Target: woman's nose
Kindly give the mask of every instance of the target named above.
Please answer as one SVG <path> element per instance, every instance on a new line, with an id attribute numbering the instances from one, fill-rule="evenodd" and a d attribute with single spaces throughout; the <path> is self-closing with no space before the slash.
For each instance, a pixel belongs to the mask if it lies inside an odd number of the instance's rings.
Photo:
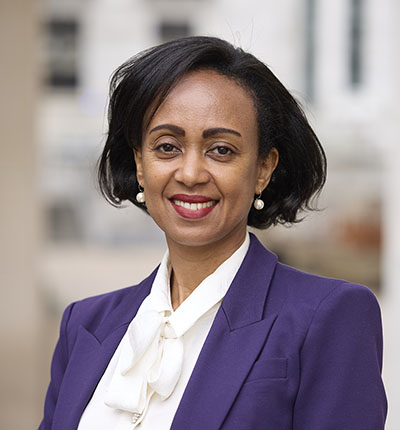
<path id="1" fill-rule="evenodd" d="M 210 177 L 206 167 L 206 162 L 204 158 L 201 154 L 195 153 L 187 153 L 180 159 L 180 165 L 175 173 L 175 180 L 189 187 L 192 187 L 198 184 L 202 184 L 207 183 Z"/>

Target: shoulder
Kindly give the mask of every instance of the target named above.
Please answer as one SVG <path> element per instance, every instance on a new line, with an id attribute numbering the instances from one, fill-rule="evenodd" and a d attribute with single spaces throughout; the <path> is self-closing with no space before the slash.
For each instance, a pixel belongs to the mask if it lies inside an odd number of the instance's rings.
<path id="1" fill-rule="evenodd" d="M 141 289 L 143 282 L 136 285 L 123 288 L 102 294 L 85 298 L 81 300 L 74 302 L 70 305 L 73 318 L 76 322 L 84 323 L 88 320 L 95 318 L 101 319 L 111 312 L 123 302 L 128 297 L 137 291 Z"/>
<path id="2" fill-rule="evenodd" d="M 371 303 L 377 303 L 376 297 L 368 287 L 340 279 L 323 277 L 313 274 L 307 273 L 281 263 L 277 263 L 273 282 L 285 287 L 288 299 L 295 300 L 298 302 L 307 302 L 311 307 L 316 308 L 320 306 L 322 302 L 329 301 L 335 297 L 352 301 Z"/>
<path id="3" fill-rule="evenodd" d="M 275 313 L 284 308 L 298 314 L 306 314 L 305 319 L 322 306 L 322 310 L 329 306 L 342 306 L 346 304 L 351 307 L 363 308 L 368 307 L 379 309 L 377 301 L 371 290 L 365 286 L 339 279 L 325 277 L 307 273 L 279 262 L 277 256 L 264 247 L 255 236 L 251 235 L 251 244 L 248 255 L 249 259 L 246 271 L 246 278 L 257 272 L 257 277 L 253 277 L 257 283 L 261 282 L 268 291 L 268 297 L 266 304 L 268 310 Z"/>
<path id="4" fill-rule="evenodd" d="M 302 327 L 306 332 L 311 326 L 321 327 L 333 324 L 337 330 L 340 326 L 345 330 L 349 330 L 350 325 L 359 332 L 369 328 L 378 334 L 381 326 L 381 314 L 378 302 L 372 291 L 365 286 L 338 279 L 328 278 L 303 272 L 288 266 L 278 263 L 275 272 L 270 291 L 271 299 L 275 304 L 275 310 L 279 309 L 285 315 L 295 319 L 298 327 Z"/>
<path id="5" fill-rule="evenodd" d="M 67 331 L 70 337 L 74 337 L 80 326 L 93 333 L 104 323 L 117 315 L 121 322 L 129 322 L 133 317 L 132 312 L 135 312 L 140 304 L 149 293 L 157 270 L 156 268 L 148 277 L 138 284 L 103 294 L 90 297 L 71 303 L 64 312 L 61 325 L 61 329 Z"/>

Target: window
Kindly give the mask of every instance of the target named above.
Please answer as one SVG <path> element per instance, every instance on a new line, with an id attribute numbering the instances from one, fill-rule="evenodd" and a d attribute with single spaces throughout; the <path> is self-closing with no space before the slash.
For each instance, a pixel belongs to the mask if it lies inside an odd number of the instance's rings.
<path id="1" fill-rule="evenodd" d="M 47 23 L 45 27 L 46 70 L 45 79 L 48 86 L 56 88 L 75 88 L 78 84 L 77 61 L 77 55 L 78 35 L 79 29 L 77 21 L 71 20 L 54 19 Z"/>
<path id="2" fill-rule="evenodd" d="M 192 34 L 191 28 L 188 22 L 180 22 L 162 21 L 159 25 L 158 29 L 159 37 L 161 42 L 165 42 L 179 38 L 189 36 Z"/>
<path id="3" fill-rule="evenodd" d="M 81 240 L 81 229 L 76 208 L 69 202 L 65 201 L 63 202 L 56 202 L 47 207 L 45 212 L 47 219 L 47 236 L 50 241 L 54 242 L 77 241 Z"/>
<path id="4" fill-rule="evenodd" d="M 363 18 L 364 0 L 350 0 L 350 32 L 349 67 L 350 82 L 353 87 L 359 86 L 362 82 L 362 72 L 363 60 L 362 56 L 363 42 Z"/>
<path id="5" fill-rule="evenodd" d="M 306 14 L 305 23 L 306 33 L 305 37 L 306 41 L 305 58 L 305 91 L 307 98 L 309 102 L 313 102 L 315 98 L 315 20 L 316 0 L 306 0 Z"/>

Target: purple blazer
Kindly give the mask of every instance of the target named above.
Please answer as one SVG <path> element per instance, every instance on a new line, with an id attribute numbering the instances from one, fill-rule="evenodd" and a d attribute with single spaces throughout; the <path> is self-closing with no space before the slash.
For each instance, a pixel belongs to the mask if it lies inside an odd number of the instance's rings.
<path id="1" fill-rule="evenodd" d="M 253 234 L 249 250 L 221 305 L 200 354 L 172 423 L 171 430 L 384 430 L 387 405 L 381 374 L 382 360 L 382 332 L 379 306 L 373 294 L 365 287 L 338 280 L 324 278 L 304 273 L 279 263 L 276 256 L 264 248 Z M 155 274 L 154 271 L 149 277 L 136 286 L 79 301 L 69 306 L 63 315 L 59 340 L 52 361 L 51 380 L 46 397 L 44 415 L 40 430 L 76 430 L 82 414 L 123 335 L 145 297 L 149 294 Z"/>

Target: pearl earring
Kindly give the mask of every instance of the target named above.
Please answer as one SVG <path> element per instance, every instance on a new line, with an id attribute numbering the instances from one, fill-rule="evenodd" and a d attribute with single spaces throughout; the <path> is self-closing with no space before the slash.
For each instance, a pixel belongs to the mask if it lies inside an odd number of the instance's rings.
<path id="1" fill-rule="evenodd" d="M 141 204 L 145 203 L 145 198 L 144 189 L 139 185 L 138 184 L 139 191 L 136 196 L 136 198 L 137 202 Z"/>
<path id="2" fill-rule="evenodd" d="M 264 207 L 264 202 L 261 198 L 261 193 L 260 191 L 259 195 L 254 201 L 253 205 L 256 210 L 262 210 Z"/>

